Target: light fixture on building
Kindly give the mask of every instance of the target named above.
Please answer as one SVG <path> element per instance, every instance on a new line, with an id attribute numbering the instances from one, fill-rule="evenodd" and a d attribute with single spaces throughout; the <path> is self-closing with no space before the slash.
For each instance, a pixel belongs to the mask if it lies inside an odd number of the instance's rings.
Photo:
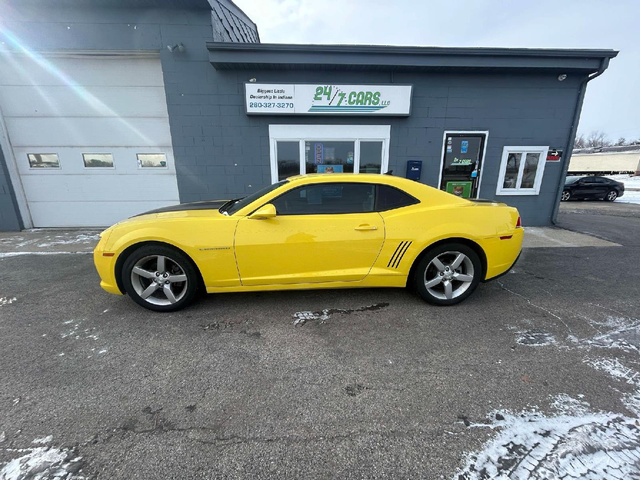
<path id="1" fill-rule="evenodd" d="M 255 77 L 250 79 L 249 80 L 250 83 L 255 83 L 257 80 Z"/>
<path id="2" fill-rule="evenodd" d="M 567 77 L 567 75 L 566 74 L 562 74 L 558 76 L 558 81 L 564 81 Z"/>
<path id="3" fill-rule="evenodd" d="M 185 50 L 185 48 L 183 44 L 181 43 L 177 43 L 179 44 L 172 45 L 168 45 L 167 48 L 170 52 L 174 52 L 176 49 L 180 52 L 184 52 Z"/>

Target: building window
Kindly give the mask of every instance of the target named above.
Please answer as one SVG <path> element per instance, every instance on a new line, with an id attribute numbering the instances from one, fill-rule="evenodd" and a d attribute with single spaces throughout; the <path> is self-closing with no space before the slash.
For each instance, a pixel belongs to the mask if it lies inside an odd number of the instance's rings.
<path id="1" fill-rule="evenodd" d="M 270 125 L 269 129 L 271 150 L 271 173 L 273 183 L 294 175 L 309 173 L 383 173 L 387 172 L 390 131 L 390 125 Z"/>
<path id="2" fill-rule="evenodd" d="M 114 168 L 113 156 L 110 154 L 92 154 L 84 153 L 83 158 L 85 168 Z"/>
<path id="3" fill-rule="evenodd" d="M 28 157 L 30 168 L 54 168 L 59 169 L 60 167 L 59 159 L 57 154 L 53 153 L 41 154 L 43 153 L 36 153 L 32 154 L 27 154 Z"/>
<path id="4" fill-rule="evenodd" d="M 502 158 L 500 171 L 496 193 L 498 195 L 538 195 L 542 181 L 548 147 L 504 147 Z"/>
<path id="5" fill-rule="evenodd" d="M 166 155 L 163 153 L 156 154 L 137 154 L 138 166 L 142 168 L 166 168 L 167 166 Z"/>

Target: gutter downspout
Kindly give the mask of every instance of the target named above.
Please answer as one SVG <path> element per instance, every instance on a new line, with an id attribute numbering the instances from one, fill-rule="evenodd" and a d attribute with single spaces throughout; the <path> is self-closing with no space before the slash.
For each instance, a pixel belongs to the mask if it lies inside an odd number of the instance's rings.
<path id="1" fill-rule="evenodd" d="M 586 91 L 587 83 L 603 74 L 609 65 L 610 59 L 611 58 L 607 57 L 602 59 L 599 69 L 593 74 L 587 77 L 581 82 L 579 95 L 574 114 L 568 142 L 565 148 L 566 153 L 559 182 L 551 220 L 553 225 L 557 225 L 557 217 L 563 189 L 571 158 L 577 132 L 578 125 L 581 112 Z"/>

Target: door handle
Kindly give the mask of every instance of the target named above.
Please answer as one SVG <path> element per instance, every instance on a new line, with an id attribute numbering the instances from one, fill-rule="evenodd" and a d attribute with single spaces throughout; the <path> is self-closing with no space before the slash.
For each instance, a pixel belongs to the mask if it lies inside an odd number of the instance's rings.
<path id="1" fill-rule="evenodd" d="M 373 230 L 377 230 L 377 226 L 373 226 L 368 224 L 363 224 L 356 227 L 355 226 L 355 230 L 360 231 L 366 231 Z"/>

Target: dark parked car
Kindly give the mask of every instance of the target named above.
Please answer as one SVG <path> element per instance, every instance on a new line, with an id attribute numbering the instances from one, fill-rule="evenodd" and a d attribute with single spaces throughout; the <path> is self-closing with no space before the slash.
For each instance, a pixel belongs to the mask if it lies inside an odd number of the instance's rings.
<path id="1" fill-rule="evenodd" d="M 561 200 L 566 201 L 570 199 L 602 199 L 612 202 L 617 198 L 624 194 L 624 184 L 620 182 L 607 178 L 598 176 L 567 176 L 562 194 Z"/>

